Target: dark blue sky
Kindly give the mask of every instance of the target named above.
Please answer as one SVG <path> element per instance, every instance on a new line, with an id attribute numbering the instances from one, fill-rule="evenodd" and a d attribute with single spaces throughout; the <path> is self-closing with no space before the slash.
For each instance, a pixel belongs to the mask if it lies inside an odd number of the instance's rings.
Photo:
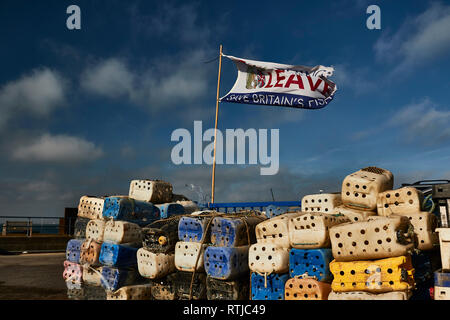
<path id="1" fill-rule="evenodd" d="M 179 127 L 193 131 L 193 120 L 202 120 L 204 129 L 214 127 L 217 62 L 205 63 L 217 56 L 219 44 L 223 44 L 225 54 L 257 60 L 313 66 L 318 64 L 336 67 L 332 79 L 339 87 L 334 100 L 323 110 L 308 110 L 221 103 L 219 129 L 280 128 L 280 172 L 274 176 L 259 176 L 259 166 L 217 165 L 216 201 L 259 201 L 271 199 L 271 187 L 277 200 L 295 200 L 308 193 L 340 190 L 341 181 L 348 174 L 370 164 L 392 170 L 396 185 L 421 179 L 450 178 L 450 109 L 446 93 L 450 91 L 450 3 L 446 1 L 347 1 L 226 1 L 1 1 L 0 6 L 0 35 L 2 42 L 0 53 L 0 186 L 1 215 L 62 215 L 64 207 L 76 206 L 81 195 L 127 194 L 129 181 L 138 178 L 158 178 L 172 182 L 176 191 L 198 200 L 196 194 L 185 184 L 193 184 L 209 196 L 211 167 L 206 165 L 174 166 L 169 158 L 174 143 L 170 141 L 171 132 Z M 232 87 L 237 73 L 233 62 L 223 59 L 221 96 Z M 381 30 L 368 30 L 366 8 L 371 3 L 381 7 Z M 75 3 L 81 8 L 81 30 L 68 30 L 66 8 Z"/>

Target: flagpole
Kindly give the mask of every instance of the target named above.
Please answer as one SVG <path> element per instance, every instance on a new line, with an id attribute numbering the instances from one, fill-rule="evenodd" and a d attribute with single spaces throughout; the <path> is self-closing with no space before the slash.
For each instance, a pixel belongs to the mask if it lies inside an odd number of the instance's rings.
<path id="1" fill-rule="evenodd" d="M 218 122 L 219 100 L 219 92 L 220 86 L 221 72 L 222 50 L 222 45 L 220 45 L 219 52 L 219 63 L 218 80 L 217 85 L 216 106 L 215 124 L 214 139 L 214 150 L 213 161 L 212 180 L 212 184 L 211 203 L 214 203 L 215 185 L 215 177 L 216 155 L 216 144 L 217 128 Z"/>

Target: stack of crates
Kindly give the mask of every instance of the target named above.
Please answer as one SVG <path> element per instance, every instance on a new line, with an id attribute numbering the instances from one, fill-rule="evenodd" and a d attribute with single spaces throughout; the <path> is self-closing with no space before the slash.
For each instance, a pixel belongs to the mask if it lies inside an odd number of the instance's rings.
<path id="1" fill-rule="evenodd" d="M 340 215 L 332 215 L 333 210 L 341 204 L 341 199 L 340 194 L 332 193 L 327 194 L 317 194 L 304 196 L 302 200 L 302 208 L 303 214 L 299 216 L 290 218 L 289 223 L 289 234 L 290 244 L 292 248 L 289 253 L 289 272 L 290 278 L 285 285 L 285 300 L 327 300 L 331 289 L 332 276 L 329 268 L 329 264 L 333 258 L 332 256 L 329 229 L 333 226 L 350 221 L 347 217 Z"/>
<path id="2" fill-rule="evenodd" d="M 387 191 L 393 188 L 393 175 L 389 170 L 373 167 L 367 167 L 347 176 L 343 181 L 341 198 L 345 207 L 353 210 L 359 220 L 331 227 L 329 232 L 334 260 L 330 264 L 330 269 L 333 274 L 332 291 L 329 296 L 330 300 L 398 299 L 404 300 L 409 298 L 414 287 L 413 268 L 410 254 L 416 245 L 413 227 L 408 217 L 395 214 L 388 214 L 387 210 L 382 214 L 376 215 L 377 206 L 387 209 L 391 205 L 385 206 L 386 202 L 390 204 L 392 199 L 390 192 L 395 198 L 392 203 L 393 208 L 406 207 L 410 205 L 416 206 L 417 202 L 401 201 L 397 191 Z"/>
<path id="3" fill-rule="evenodd" d="M 231 217 L 214 217 L 211 223 L 211 245 L 206 248 L 204 255 L 204 263 L 207 276 L 206 284 L 208 300 L 245 300 L 249 298 L 249 279 L 248 254 L 248 249 L 250 245 L 256 242 L 255 231 L 255 226 L 264 219 L 258 215 L 237 213 Z"/>
<path id="4" fill-rule="evenodd" d="M 450 213 L 450 184 L 434 185 L 433 188 L 433 200 L 437 200 L 439 205 L 441 220 L 441 228 L 437 229 L 439 235 L 441 260 L 442 264 L 442 270 L 435 271 L 434 280 L 434 300 L 450 300 L 450 227 L 449 223 Z"/>

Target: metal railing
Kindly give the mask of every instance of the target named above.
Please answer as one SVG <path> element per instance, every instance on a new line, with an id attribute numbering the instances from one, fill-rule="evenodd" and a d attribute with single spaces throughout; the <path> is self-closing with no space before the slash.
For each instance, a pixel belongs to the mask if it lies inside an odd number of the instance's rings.
<path id="1" fill-rule="evenodd" d="M 68 222 L 62 217 L 44 217 L 40 216 L 36 217 L 28 216 L 0 216 L 0 229 L 1 235 L 14 235 L 23 234 L 29 236 L 37 235 L 62 234 L 66 234 L 70 235 L 73 234 L 73 223 L 72 218 L 68 218 Z"/>
<path id="2" fill-rule="evenodd" d="M 263 211 L 267 207 L 271 205 L 278 207 L 296 207 L 301 208 L 301 201 L 273 201 L 271 202 L 240 202 L 218 203 L 210 203 L 204 204 L 204 207 L 208 209 L 214 209 L 218 211 L 225 210 L 224 212 L 228 213 L 230 208 L 232 212 L 237 212 L 237 210 L 251 209 L 253 210 L 255 209 Z"/>

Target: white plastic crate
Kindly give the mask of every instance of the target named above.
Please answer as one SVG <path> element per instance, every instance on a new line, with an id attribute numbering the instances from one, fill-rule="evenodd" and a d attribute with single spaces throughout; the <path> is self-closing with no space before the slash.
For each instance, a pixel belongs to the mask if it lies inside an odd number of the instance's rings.
<path id="1" fill-rule="evenodd" d="M 379 193 L 393 188 L 393 174 L 387 170 L 375 167 L 368 167 L 360 170 L 349 175 L 343 180 L 341 197 L 344 205 L 358 209 L 372 211 L 377 208 L 377 198 Z"/>
<path id="2" fill-rule="evenodd" d="M 249 258 L 249 267 L 251 271 L 261 273 L 274 273 L 278 274 L 285 273 L 289 271 L 289 248 L 282 247 L 271 243 L 257 243 L 250 246 L 248 260 Z"/>
<path id="3" fill-rule="evenodd" d="M 137 252 L 138 268 L 139 274 L 145 278 L 152 279 L 158 279 L 163 277 L 175 271 L 175 267 L 174 260 L 175 259 L 174 254 L 154 253 L 149 251 L 144 248 L 140 248 Z"/>
<path id="4" fill-rule="evenodd" d="M 105 227 L 105 221 L 103 220 L 99 220 L 95 219 L 97 220 L 90 220 L 87 225 L 86 228 L 86 239 L 91 239 L 99 242 L 103 242 L 104 233 Z"/>
<path id="5" fill-rule="evenodd" d="M 341 214 L 348 218 L 351 222 L 355 222 L 366 221 L 369 217 L 378 214 L 374 211 L 369 211 L 346 207 L 345 205 L 341 205 L 341 206 L 336 207 L 333 212 L 333 214 L 337 215 Z"/>
<path id="6" fill-rule="evenodd" d="M 197 242 L 188 242 L 178 241 L 175 247 L 175 266 L 178 270 L 183 271 L 192 272 L 195 270 L 200 272 L 204 272 L 204 252 L 207 246 L 206 244 L 202 244 Z M 197 259 L 198 256 L 197 268 L 195 268 Z"/>
<path id="7" fill-rule="evenodd" d="M 89 266 L 85 266 L 83 269 L 83 283 L 90 285 L 97 286 L 101 286 L 101 277 L 102 267 L 96 267 L 96 268 Z"/>
<path id="8" fill-rule="evenodd" d="M 303 213 L 299 213 L 287 213 L 264 221 L 256 225 L 255 230 L 256 238 L 258 243 L 270 243 L 285 248 L 290 248 L 289 233 L 289 222 L 290 218 L 296 217 L 301 215 Z"/>
<path id="9" fill-rule="evenodd" d="M 408 218 L 403 216 L 396 216 L 386 217 L 372 216 L 367 221 L 352 223 L 345 223 L 330 228 L 330 236 L 333 256 L 338 261 L 347 261 L 377 259 L 381 259 L 389 257 L 402 256 L 408 254 L 414 247 L 414 235 L 411 224 Z"/>
<path id="10" fill-rule="evenodd" d="M 106 222 L 104 232 L 104 241 L 112 242 L 117 244 L 126 243 L 133 243 L 142 241 L 142 231 L 140 226 L 134 223 L 123 221 L 117 221 L 111 220 Z"/>
<path id="11" fill-rule="evenodd" d="M 438 235 L 435 231 L 437 224 L 437 218 L 434 214 L 427 212 L 413 212 L 415 213 L 401 214 L 409 218 L 410 222 L 414 227 L 414 231 L 417 236 L 417 248 L 421 250 L 429 250 L 434 248 L 438 243 Z"/>
<path id="12" fill-rule="evenodd" d="M 337 217 L 325 214 L 317 213 L 310 213 L 290 218 L 288 226 L 289 230 L 289 238 L 290 244 L 293 248 L 302 249 L 325 248 L 330 246 L 329 228 L 342 223 L 349 222 L 349 219 L 343 216 Z"/>
<path id="13" fill-rule="evenodd" d="M 100 197 L 82 196 L 80 199 L 78 209 L 78 216 L 94 220 L 95 219 L 99 220 L 103 220 L 104 219 L 102 214 L 103 212 L 104 200 L 105 199 Z"/>
<path id="14" fill-rule="evenodd" d="M 442 265 L 442 269 L 445 270 L 450 270 L 450 228 L 439 228 L 435 230 L 439 233 L 440 248 Z"/>
<path id="15" fill-rule="evenodd" d="M 383 216 L 389 216 L 392 214 L 406 215 L 404 214 L 414 213 L 422 211 L 422 204 L 424 197 L 422 192 L 413 187 L 404 187 L 399 189 L 393 190 L 389 190 L 378 194 L 377 203 L 377 211 L 378 215 Z"/>
<path id="16" fill-rule="evenodd" d="M 301 208 L 303 212 L 312 213 L 318 212 L 323 213 L 333 213 L 334 208 L 342 204 L 341 195 L 340 193 L 326 193 L 324 194 L 317 194 L 307 195 L 302 198 L 301 204 Z"/>
<path id="17" fill-rule="evenodd" d="M 157 204 L 171 202 L 173 196 L 172 189 L 172 185 L 167 182 L 159 180 L 132 180 L 130 183 L 129 193 L 129 197 L 138 200 L 150 202 Z"/>

